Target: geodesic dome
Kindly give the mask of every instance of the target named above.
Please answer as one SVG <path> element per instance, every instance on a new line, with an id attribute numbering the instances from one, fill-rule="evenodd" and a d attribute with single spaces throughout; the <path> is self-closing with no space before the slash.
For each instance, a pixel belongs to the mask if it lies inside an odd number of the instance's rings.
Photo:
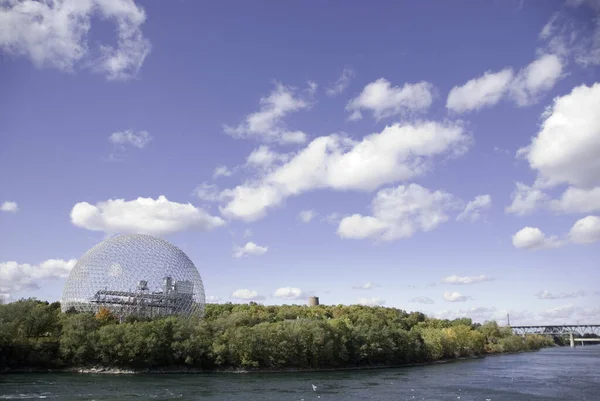
<path id="1" fill-rule="evenodd" d="M 169 315 L 203 315 L 205 306 L 205 295 L 202 280 L 197 269 L 185 253 L 165 240 L 153 236 L 141 234 L 130 234 L 112 237 L 98 244 L 85 253 L 78 261 L 68 276 L 61 301 L 61 309 L 64 313 L 71 308 L 81 312 L 96 312 L 101 308 L 106 308 L 119 317 L 131 315 L 147 317 L 153 317 Z"/>

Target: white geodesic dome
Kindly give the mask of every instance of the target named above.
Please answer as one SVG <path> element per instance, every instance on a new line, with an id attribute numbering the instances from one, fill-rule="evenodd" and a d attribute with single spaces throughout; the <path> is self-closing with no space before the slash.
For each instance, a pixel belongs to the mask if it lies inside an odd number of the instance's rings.
<path id="1" fill-rule="evenodd" d="M 101 308 L 106 308 L 119 317 L 131 315 L 153 317 L 169 315 L 202 316 L 205 308 L 205 295 L 202 280 L 197 269 L 185 253 L 164 239 L 142 234 L 130 234 L 116 236 L 105 240 L 87 251 L 78 261 L 70 273 L 65 285 L 61 302 L 61 310 L 65 312 L 73 308 L 80 312 L 96 312 Z"/>

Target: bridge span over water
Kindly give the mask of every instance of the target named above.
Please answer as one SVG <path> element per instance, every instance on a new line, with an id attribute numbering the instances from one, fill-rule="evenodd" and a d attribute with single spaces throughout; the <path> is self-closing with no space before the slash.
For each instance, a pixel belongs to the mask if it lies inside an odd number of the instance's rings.
<path id="1" fill-rule="evenodd" d="M 589 324 L 582 325 L 578 324 L 576 325 L 547 325 L 525 326 L 509 326 L 515 334 L 520 335 L 532 334 L 558 336 L 569 335 L 571 347 L 574 347 L 576 342 L 580 342 L 582 346 L 586 342 L 600 342 L 600 324 L 595 325 Z M 593 335 L 596 337 L 583 337 L 587 335 Z"/>

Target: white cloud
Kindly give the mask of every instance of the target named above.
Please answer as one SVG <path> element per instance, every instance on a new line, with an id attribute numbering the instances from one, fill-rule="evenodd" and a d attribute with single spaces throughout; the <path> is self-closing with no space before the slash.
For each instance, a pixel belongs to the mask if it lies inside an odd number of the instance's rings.
<path id="1" fill-rule="evenodd" d="M 555 248 L 564 245 L 563 241 L 559 240 L 556 236 L 548 237 L 538 228 L 534 227 L 525 227 L 512 236 L 512 244 L 517 248 L 521 248 L 533 250 L 538 249 Z"/>
<path id="2" fill-rule="evenodd" d="M 600 82 L 590 87 L 583 85 L 576 87 L 568 94 L 555 99 L 553 105 L 546 110 L 541 128 L 529 146 L 519 149 L 517 154 L 526 158 L 531 168 L 537 172 L 536 186 L 552 187 L 561 184 L 570 184 L 579 188 L 588 188 L 600 185 L 600 126 Z"/>
<path id="3" fill-rule="evenodd" d="M 18 204 L 15 202 L 9 201 L 5 201 L 0 204 L 0 212 L 16 213 L 19 209 Z"/>
<path id="4" fill-rule="evenodd" d="M 514 235 L 512 241 L 514 246 L 518 248 L 533 249 L 555 248 L 568 244 L 566 243 L 587 244 L 600 241 L 600 217 L 590 215 L 576 221 L 568 233 L 564 238 L 560 239 L 556 236 L 548 237 L 538 228 L 530 227 L 525 227 Z"/>
<path id="5" fill-rule="evenodd" d="M 443 296 L 445 301 L 450 302 L 464 302 L 471 298 L 470 297 L 463 295 L 458 292 L 444 292 Z"/>
<path id="6" fill-rule="evenodd" d="M 221 197 L 219 189 L 215 184 L 209 184 L 205 182 L 197 187 L 192 193 L 200 199 L 209 202 L 213 202 L 220 201 Z"/>
<path id="7" fill-rule="evenodd" d="M 249 228 L 248 228 L 244 230 L 243 235 L 244 238 L 248 238 L 252 236 L 253 234 L 252 230 Z"/>
<path id="8" fill-rule="evenodd" d="M 567 188 L 558 200 L 552 200 L 550 204 L 550 208 L 556 211 L 566 213 L 585 213 L 597 211 L 600 211 L 600 186 L 588 189 L 584 189 L 572 187 Z"/>
<path id="9" fill-rule="evenodd" d="M 242 300 L 247 301 L 258 301 L 263 300 L 266 298 L 264 296 L 259 294 L 257 291 L 246 289 L 238 289 L 232 293 L 230 297 L 234 299 Z"/>
<path id="10" fill-rule="evenodd" d="M 512 193 L 512 201 L 511 205 L 505 208 L 505 212 L 520 215 L 530 214 L 548 201 L 548 195 L 543 192 L 539 189 L 528 186 L 520 182 L 516 182 L 516 190 Z"/>
<path id="11" fill-rule="evenodd" d="M 559 13 L 554 13 L 551 17 L 549 21 L 547 23 L 541 30 L 539 35 L 540 39 L 544 40 L 549 38 L 557 28 L 556 25 L 557 18 L 559 17 Z"/>
<path id="12" fill-rule="evenodd" d="M 383 305 L 385 304 L 385 300 L 378 297 L 374 297 L 370 298 L 359 298 L 358 300 L 358 304 L 368 306 L 378 306 Z"/>
<path id="13" fill-rule="evenodd" d="M 562 194 L 559 199 L 551 199 L 550 196 L 538 188 L 531 187 L 517 181 L 515 190 L 512 195 L 512 201 L 511 205 L 505 208 L 505 212 L 520 215 L 530 214 L 539 209 L 543 208 L 562 213 L 587 213 L 600 210 L 600 187 L 585 189 L 573 187 L 568 187 Z"/>
<path id="14" fill-rule="evenodd" d="M 563 63 L 557 55 L 551 54 L 543 54 L 516 75 L 510 87 L 510 96 L 515 101 L 518 106 L 526 106 L 536 102 L 541 94 L 553 88 L 556 83 L 561 77 L 563 73 Z"/>
<path id="15" fill-rule="evenodd" d="M 206 298 L 206 302 L 209 303 L 217 303 L 221 301 L 221 298 L 217 296 L 207 296 Z"/>
<path id="16" fill-rule="evenodd" d="M 480 195 L 476 196 L 473 200 L 468 202 L 464 210 L 458 215 L 456 219 L 457 221 L 466 220 L 474 221 L 478 220 L 481 216 L 482 211 L 490 209 L 492 203 L 491 196 L 486 194 L 487 195 Z"/>
<path id="17" fill-rule="evenodd" d="M 109 136 L 109 141 L 116 146 L 124 147 L 125 145 L 129 145 L 140 149 L 144 148 L 152 139 L 147 131 L 141 131 L 137 132 L 137 133 L 130 129 L 127 130 L 113 133 Z"/>
<path id="18" fill-rule="evenodd" d="M 151 48 L 149 41 L 142 34 L 141 27 L 147 18 L 144 9 L 130 0 L 52 0 L 42 1 L 25 0 L 21 1 L 0 1 L 0 48 L 7 53 L 29 58 L 37 68 L 52 67 L 71 72 L 77 67 L 82 66 L 106 75 L 108 79 L 126 79 L 136 76 Z M 116 24 L 117 42 L 116 46 L 101 44 L 94 50 L 87 41 L 93 15 Z"/>
<path id="19" fill-rule="evenodd" d="M 276 83 L 275 89 L 266 97 L 260 98 L 260 108 L 257 112 L 247 115 L 242 123 L 235 127 L 224 125 L 224 132 L 237 138 L 248 138 L 252 137 L 267 142 L 274 142 L 282 144 L 298 144 L 306 142 L 306 134 L 300 131 L 291 131 L 287 130 L 283 121 L 284 117 L 289 114 L 310 107 L 310 102 L 296 95 L 294 88 L 288 87 L 280 83 Z"/>
<path id="20" fill-rule="evenodd" d="M 338 80 L 326 89 L 326 94 L 329 96 L 335 96 L 343 92 L 347 88 L 349 84 L 351 79 L 355 76 L 355 72 L 350 68 L 344 68 L 341 75 Z"/>
<path id="21" fill-rule="evenodd" d="M 550 293 L 549 291 L 545 290 L 534 294 L 535 298 L 548 300 L 565 299 L 581 297 L 585 296 L 585 292 L 584 291 L 580 291 L 568 293 Z"/>
<path id="22" fill-rule="evenodd" d="M 185 230 L 198 230 L 207 231 L 224 225 L 225 221 L 219 217 L 209 215 L 207 212 L 190 204 L 183 204 L 169 201 L 166 197 L 161 195 L 155 200 L 151 198 L 139 198 L 129 201 L 122 199 L 115 199 L 99 202 L 95 205 L 85 202 L 75 204 L 70 214 L 72 223 L 77 226 L 90 230 L 111 233 L 144 233 L 154 235 L 166 235 Z"/>
<path id="23" fill-rule="evenodd" d="M 452 320 L 460 318 L 471 318 L 475 322 L 483 322 L 488 321 L 495 320 L 499 317 L 505 318 L 506 313 L 500 314 L 495 308 L 479 307 L 473 307 L 473 308 L 454 310 L 445 310 L 439 311 L 433 314 L 435 318 L 442 319 L 447 319 Z"/>
<path id="24" fill-rule="evenodd" d="M 414 297 L 409 300 L 410 303 L 432 304 L 436 303 L 431 299 L 427 297 Z"/>
<path id="25" fill-rule="evenodd" d="M 351 287 L 354 289 L 361 290 L 368 290 L 374 288 L 376 285 L 370 282 L 367 282 L 367 283 L 360 285 L 355 286 Z"/>
<path id="26" fill-rule="evenodd" d="M 386 127 L 379 133 L 371 134 L 358 141 L 335 134 L 314 139 L 308 146 L 294 155 L 289 161 L 270 172 L 233 189 L 224 190 L 221 194 L 227 202 L 220 210 L 225 216 L 250 221 L 256 220 L 264 216 L 267 209 L 280 205 L 286 198 L 316 189 L 322 189 L 372 191 L 383 185 L 416 177 L 431 170 L 434 159 L 442 155 L 460 155 L 466 151 L 471 142 L 470 136 L 465 133 L 461 125 L 453 123 L 422 122 L 417 124 L 396 124 Z"/>
<path id="27" fill-rule="evenodd" d="M 40 288 L 39 281 L 45 279 L 55 279 L 66 278 L 71 270 L 77 262 L 75 259 L 68 260 L 56 259 L 49 259 L 37 265 L 24 264 L 20 264 L 14 261 L 0 262 L 0 293 L 9 294 L 20 291 Z"/>
<path id="28" fill-rule="evenodd" d="M 508 91 L 514 75 L 512 69 L 506 68 L 495 73 L 488 71 L 481 77 L 472 79 L 463 85 L 453 87 L 449 93 L 447 100 L 446 107 L 450 110 L 459 113 L 482 109 L 481 108 L 495 105 Z"/>
<path id="29" fill-rule="evenodd" d="M 292 287 L 282 287 L 275 290 L 272 297 L 288 300 L 296 300 L 307 299 L 309 296 L 309 294 L 302 291 L 301 289 Z"/>
<path id="30" fill-rule="evenodd" d="M 572 305 L 565 305 L 562 306 L 546 310 L 539 313 L 540 316 L 546 318 L 572 318 L 576 312 L 576 308 Z"/>
<path id="31" fill-rule="evenodd" d="M 590 215 L 579 220 L 574 224 L 570 230 L 568 235 L 571 241 L 577 243 L 583 244 L 587 244 L 595 242 L 600 241 L 600 216 L 594 216 Z"/>
<path id="32" fill-rule="evenodd" d="M 338 224 L 342 217 L 339 213 L 335 212 L 333 212 L 325 216 L 320 220 L 322 221 L 331 224 Z"/>
<path id="33" fill-rule="evenodd" d="M 458 203 L 452 195 L 443 191 L 437 191 L 433 192 L 416 184 L 411 184 L 407 186 L 401 185 L 396 188 L 388 188 L 379 191 L 372 202 L 373 216 L 365 216 L 358 214 L 343 218 L 339 224 L 337 233 L 340 237 L 357 239 L 370 238 L 382 239 L 387 241 L 410 237 L 417 231 L 429 231 L 448 220 L 447 210 L 455 208 Z"/>
<path id="34" fill-rule="evenodd" d="M 350 120 L 356 120 L 362 118 L 361 110 L 367 110 L 372 112 L 374 119 L 379 120 L 388 117 L 397 116 L 401 116 L 427 111 L 433 102 L 435 89 L 433 85 L 427 82 L 421 82 L 413 84 L 407 83 L 402 87 L 393 87 L 385 78 L 381 78 L 373 82 L 369 83 L 357 97 L 349 101 L 345 109 L 351 113 Z"/>
<path id="35" fill-rule="evenodd" d="M 585 4 L 583 13 L 566 8 L 559 12 L 553 14 L 540 33 L 540 39 L 546 42 L 545 47 L 547 50 L 566 58 L 573 58 L 576 63 L 585 68 L 593 67 L 600 65 L 600 2 L 597 0 L 570 0 L 565 3 L 571 6 L 578 7 Z"/>
<path id="36" fill-rule="evenodd" d="M 491 281 L 494 279 L 486 275 L 472 276 L 462 276 L 452 275 L 442 279 L 442 282 L 448 284 L 473 284 L 487 281 Z"/>
<path id="37" fill-rule="evenodd" d="M 266 145 L 261 145 L 256 149 L 251 152 L 246 161 L 246 165 L 256 168 L 264 169 L 268 169 L 278 163 L 286 162 L 290 156 L 289 154 L 283 154 L 273 151 Z"/>
<path id="38" fill-rule="evenodd" d="M 508 97 L 519 106 L 525 106 L 537 102 L 540 95 L 553 88 L 557 81 L 563 76 L 563 61 L 556 54 L 542 54 L 538 58 L 515 74 L 511 68 L 505 68 L 495 73 L 488 71 L 483 76 L 472 79 L 463 85 L 453 87 L 449 93 L 447 100 L 446 107 L 453 112 L 461 113 L 468 112 L 495 105 L 501 100 Z"/>
<path id="39" fill-rule="evenodd" d="M 302 222 L 307 223 L 311 221 L 318 214 L 313 210 L 304 210 L 299 213 L 298 217 Z"/>
<path id="40" fill-rule="evenodd" d="M 213 179 L 216 179 L 220 177 L 228 177 L 232 176 L 235 172 L 234 169 L 230 169 L 229 167 L 225 166 L 217 166 L 214 171 L 213 174 Z"/>
<path id="41" fill-rule="evenodd" d="M 249 241 L 243 246 L 234 246 L 234 250 L 233 255 L 234 258 L 240 258 L 245 257 L 251 255 L 263 255 L 268 251 L 268 247 L 259 246 L 253 242 Z"/>

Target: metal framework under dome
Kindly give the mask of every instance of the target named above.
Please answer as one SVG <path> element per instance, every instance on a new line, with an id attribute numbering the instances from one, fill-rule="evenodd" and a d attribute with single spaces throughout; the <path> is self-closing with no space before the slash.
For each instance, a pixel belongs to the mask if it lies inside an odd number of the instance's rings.
<path id="1" fill-rule="evenodd" d="M 64 288 L 61 303 L 61 309 L 64 313 L 72 308 L 80 312 L 96 312 L 103 307 L 122 318 L 131 315 L 146 317 L 173 315 L 189 316 L 193 315 L 202 316 L 205 308 L 205 297 L 203 284 L 199 272 L 185 253 L 165 240 L 145 234 L 129 234 L 112 237 L 96 245 L 82 256 L 70 273 Z"/>

